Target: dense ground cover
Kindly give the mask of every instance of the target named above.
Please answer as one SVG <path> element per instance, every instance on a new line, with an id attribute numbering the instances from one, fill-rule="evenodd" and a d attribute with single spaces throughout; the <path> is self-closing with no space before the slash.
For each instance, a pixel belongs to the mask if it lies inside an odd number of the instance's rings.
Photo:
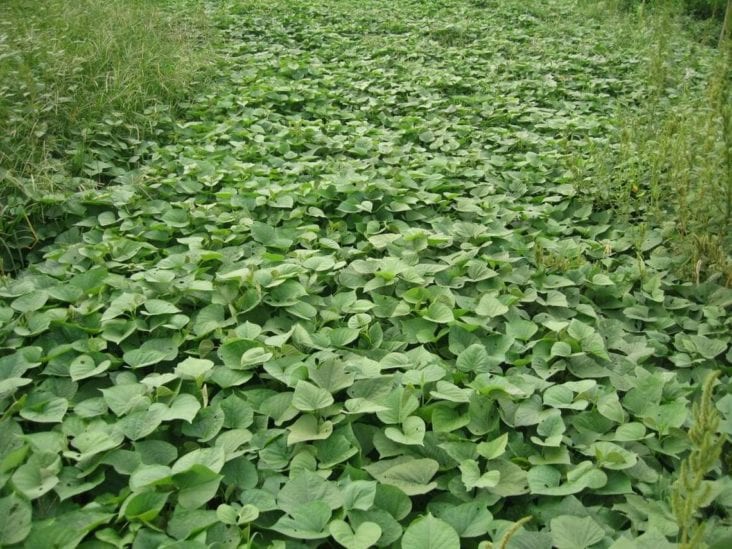
<path id="1" fill-rule="evenodd" d="M 577 174 L 594 173 L 596 148 L 614 140 L 618 110 L 638 109 L 647 97 L 644 50 L 607 21 L 591 18 L 570 0 L 477 2 L 283 1 L 225 3 L 217 17 L 226 39 L 216 87 L 192 101 L 164 143 L 152 143 L 148 162 L 115 178 L 105 189 L 78 193 L 65 205 L 69 228 L 29 258 L 31 265 L 0 287 L 0 512 L 13 518 L 0 527 L 0 545 L 118 547 L 336 546 L 471 547 L 488 540 L 510 548 L 673 547 L 685 536 L 684 497 L 702 507 L 709 545 L 731 536 L 729 459 L 716 459 L 720 438 L 732 432 L 732 397 L 729 393 L 731 291 L 714 279 L 695 283 L 682 276 L 671 242 L 675 226 L 620 215 Z M 703 87 L 702 74 L 717 61 L 713 49 L 684 38 L 698 65 L 678 87 Z M 717 372 L 716 400 L 690 412 L 709 373 Z M 699 478 L 674 491 L 681 462 L 692 451 Z"/>

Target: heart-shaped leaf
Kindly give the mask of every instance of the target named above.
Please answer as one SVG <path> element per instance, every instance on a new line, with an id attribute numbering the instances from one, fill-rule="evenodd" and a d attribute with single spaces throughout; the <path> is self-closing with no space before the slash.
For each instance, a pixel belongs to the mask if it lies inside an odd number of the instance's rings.
<path id="1" fill-rule="evenodd" d="M 459 549 L 460 545 L 459 537 L 454 528 L 444 521 L 434 517 L 430 514 L 425 516 L 414 521 L 406 530 L 402 539 L 402 549 Z"/>
<path id="2" fill-rule="evenodd" d="M 329 532 L 338 543 L 347 549 L 365 549 L 376 544 L 381 536 L 382 531 L 379 525 L 373 522 L 366 521 L 361 523 L 354 531 L 345 521 L 339 520 L 334 520 L 329 525 Z"/>
<path id="3" fill-rule="evenodd" d="M 334 403 L 334 398 L 327 390 L 320 388 L 306 381 L 302 380 L 296 384 L 292 402 L 292 406 L 301 411 L 310 412 L 322 409 L 327 407 Z"/>
<path id="4" fill-rule="evenodd" d="M 420 418 L 416 416 L 409 416 L 402 424 L 402 428 L 398 429 L 394 427 L 387 427 L 384 432 L 385 436 L 391 440 L 398 443 L 408 445 L 422 445 L 426 430 L 425 422 Z"/>

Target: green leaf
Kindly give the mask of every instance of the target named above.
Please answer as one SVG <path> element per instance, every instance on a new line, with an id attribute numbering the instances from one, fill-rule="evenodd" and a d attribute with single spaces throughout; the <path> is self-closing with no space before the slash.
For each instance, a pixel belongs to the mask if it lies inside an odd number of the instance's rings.
<path id="1" fill-rule="evenodd" d="M 225 321 L 225 310 L 222 305 L 212 304 L 202 308 L 196 317 L 193 326 L 193 330 L 197 337 L 202 337 L 214 331 L 219 328 L 223 328 L 230 323 Z"/>
<path id="2" fill-rule="evenodd" d="M 31 524 L 32 510 L 29 502 L 11 493 L 8 497 L 0 498 L 0 516 L 4 518 L 0 522 L 0 546 L 7 546 L 20 543 L 29 535 L 31 528 Z"/>
<path id="3" fill-rule="evenodd" d="M 599 466 L 606 469 L 619 470 L 627 469 L 634 466 L 637 463 L 638 455 L 618 445 L 611 442 L 595 442 L 586 450 L 582 453 L 594 457 Z"/>
<path id="4" fill-rule="evenodd" d="M 400 488 L 386 484 L 376 484 L 376 496 L 373 503 L 379 508 L 386 511 L 397 520 L 402 520 L 412 511 L 412 500 Z"/>
<path id="5" fill-rule="evenodd" d="M 355 373 L 347 373 L 345 367 L 342 363 L 332 362 L 321 365 L 310 371 L 310 379 L 323 389 L 333 394 L 352 385 L 355 378 Z"/>
<path id="6" fill-rule="evenodd" d="M 596 333 L 594 328 L 574 318 L 570 323 L 567 329 L 568 334 L 575 339 L 580 340 L 591 336 Z"/>
<path id="7" fill-rule="evenodd" d="M 12 475 L 11 480 L 16 490 L 28 499 L 32 500 L 40 497 L 52 490 L 60 480 L 56 475 L 58 471 L 58 465 L 54 464 L 55 455 L 46 453 L 42 463 L 30 461 L 16 470 Z"/>
<path id="8" fill-rule="evenodd" d="M 90 355 L 81 355 L 72 362 L 69 368 L 69 373 L 73 381 L 78 381 L 99 375 L 107 371 L 111 364 L 109 360 L 102 361 L 98 366 Z"/>
<path id="9" fill-rule="evenodd" d="M 151 464 L 147 465 L 138 463 L 126 468 L 132 470 L 129 484 L 131 489 L 137 491 L 160 484 L 169 484 L 172 480 L 171 471 L 170 467 Z"/>
<path id="10" fill-rule="evenodd" d="M 123 319 L 114 319 L 105 322 L 101 336 L 106 340 L 119 344 L 133 334 L 139 326 L 136 321 Z"/>
<path id="11" fill-rule="evenodd" d="M 334 403 L 334 398 L 327 390 L 320 388 L 304 380 L 300 380 L 295 387 L 292 404 L 296 409 L 307 412 L 319 410 L 328 407 Z"/>
<path id="12" fill-rule="evenodd" d="M 573 319 L 570 323 L 567 329 L 568 334 L 580 342 L 583 351 L 605 359 L 609 359 L 605 347 L 603 338 L 590 326 L 575 319 Z"/>
<path id="13" fill-rule="evenodd" d="M 591 462 L 583 462 L 567 473 L 567 481 L 561 485 L 561 473 L 553 467 L 544 465 L 533 467 L 528 473 L 527 478 L 531 493 L 539 495 L 562 496 L 578 493 L 588 488 L 597 489 L 604 487 L 607 483 L 607 475 L 592 466 Z"/>
<path id="14" fill-rule="evenodd" d="M 513 319 L 506 323 L 506 334 L 509 336 L 521 341 L 528 341 L 538 332 L 538 326 L 533 322 L 521 319 Z"/>
<path id="15" fill-rule="evenodd" d="M 187 453 L 178 459 L 172 468 L 173 473 L 185 472 L 191 469 L 195 466 L 200 465 L 216 473 L 220 472 L 225 462 L 226 458 L 223 448 L 219 447 L 214 447 L 210 448 L 199 448 Z"/>
<path id="16" fill-rule="evenodd" d="M 253 505 L 249 504 L 245 504 L 239 511 L 237 519 L 237 524 L 240 525 L 246 524 L 255 521 L 259 516 L 259 510 Z"/>
<path id="17" fill-rule="evenodd" d="M 214 365 L 212 361 L 204 359 L 197 359 L 192 357 L 188 357 L 177 365 L 175 369 L 176 375 L 182 379 L 187 380 L 195 380 L 200 381 L 206 378 L 207 374 L 211 371 Z"/>
<path id="18" fill-rule="evenodd" d="M 506 361 L 506 352 L 510 349 L 514 342 L 514 339 L 508 336 L 498 334 L 494 334 L 485 338 L 485 346 L 490 358 L 492 365 L 497 365 Z"/>
<path id="19" fill-rule="evenodd" d="M 345 327 L 337 328 L 329 332 L 330 344 L 335 347 L 344 347 L 357 339 L 360 334 L 359 330 Z"/>
<path id="20" fill-rule="evenodd" d="M 477 373 L 486 371 L 490 364 L 490 358 L 484 346 L 479 344 L 472 344 L 461 352 L 456 361 L 456 365 L 459 370 L 466 372 Z"/>
<path id="21" fill-rule="evenodd" d="M 153 463 L 166 465 L 174 461 L 178 454 L 177 448 L 173 444 L 160 440 L 147 440 L 134 443 L 135 452 L 140 456 L 143 463 Z"/>
<path id="22" fill-rule="evenodd" d="M 542 287 L 547 289 L 550 288 L 558 288 L 571 286 L 575 285 L 571 280 L 565 277 L 550 274 L 545 278 L 543 282 Z"/>
<path id="23" fill-rule="evenodd" d="M 277 501 L 279 508 L 290 514 L 306 503 L 316 500 L 323 502 L 332 510 L 343 506 L 343 495 L 333 482 L 327 481 L 317 474 L 310 471 L 301 471 L 284 485 L 277 496 Z"/>
<path id="24" fill-rule="evenodd" d="M 347 549 L 365 549 L 376 544 L 382 533 L 381 527 L 377 523 L 366 521 L 361 523 L 354 531 L 345 521 L 339 520 L 334 520 L 329 525 L 329 532 L 338 543 Z"/>
<path id="25" fill-rule="evenodd" d="M 167 301 L 156 299 L 149 299 L 144 302 L 144 309 L 152 316 L 174 314 L 182 312 L 177 306 Z"/>
<path id="26" fill-rule="evenodd" d="M 424 458 L 422 459 L 402 459 L 387 461 L 380 461 L 364 468 L 377 480 L 385 484 L 397 487 L 409 496 L 425 494 L 431 491 L 437 486 L 436 482 L 430 482 L 439 468 L 439 463 L 432 459 Z"/>
<path id="27" fill-rule="evenodd" d="M 0 1 L 0 156 L 32 137 L 39 157 L 0 170 L 0 546 L 185 548 L 359 546 L 400 547 L 413 536 L 419 519 L 447 523 L 464 547 L 507 544 L 513 549 L 571 546 L 668 548 L 680 530 L 665 496 L 677 463 L 688 451 L 691 411 L 707 369 L 723 372 L 716 385 L 719 435 L 732 435 L 730 306 L 732 299 L 717 253 L 699 253 L 701 263 L 682 257 L 673 228 L 681 211 L 692 229 L 716 229 L 712 243 L 724 240 L 715 184 L 724 180 L 719 102 L 700 100 L 720 87 L 717 58 L 653 2 L 643 2 L 643 30 L 629 18 L 595 17 L 598 2 L 491 0 L 380 2 L 217 2 L 215 10 L 187 10 L 191 2 Z M 726 462 L 701 483 L 709 544 L 725 539 L 732 493 Z M 659 217 L 652 182 L 668 174 L 691 174 L 685 211 L 671 200 Z M 603 532 L 601 539 L 562 539 L 562 522 L 590 517 Z M 649 53 L 662 56 L 663 84 L 650 86 L 641 71 Z M 652 52 L 660 35 L 673 36 L 667 47 Z M 148 64 L 126 72 L 116 61 Z M 99 98 L 91 114 L 75 107 Z M 152 94 L 144 105 L 126 96 Z M 516 518 L 531 514 L 526 529 Z"/>
<path id="28" fill-rule="evenodd" d="M 443 381 L 438 381 L 436 385 L 436 390 L 431 391 L 431 395 L 435 398 L 457 403 L 466 403 L 470 401 L 470 397 L 473 392 L 472 389 L 466 388 L 461 388 L 451 383 Z"/>
<path id="29" fill-rule="evenodd" d="M 307 292 L 302 284 L 294 280 L 290 279 L 278 285 L 272 289 L 268 298 L 266 301 L 270 304 L 277 307 L 289 307 L 297 305 L 300 298 L 307 295 Z"/>
<path id="30" fill-rule="evenodd" d="M 377 411 L 377 416 L 383 423 L 390 424 L 402 423 L 408 417 L 419 408 L 419 402 L 411 391 L 400 388 L 389 393 L 387 397 L 380 403 L 389 408 L 383 411 Z"/>
<path id="31" fill-rule="evenodd" d="M 498 485 L 501 476 L 500 471 L 496 470 L 489 471 L 485 473 L 481 473 L 478 463 L 474 460 L 464 460 L 459 467 L 461 474 L 462 481 L 468 491 L 474 488 L 492 488 Z"/>
<path id="32" fill-rule="evenodd" d="M 183 425 L 181 430 L 187 436 L 196 438 L 200 442 L 206 442 L 211 440 L 220 432 L 224 425 L 225 421 L 225 416 L 224 412 L 219 405 L 213 405 L 202 409 L 197 415 L 191 424 Z"/>
<path id="33" fill-rule="evenodd" d="M 138 407 L 149 406 L 150 402 L 149 398 L 145 396 L 148 390 L 144 385 L 137 383 L 125 384 L 117 385 L 101 390 L 105 402 L 115 415 L 121 416 Z"/>
<path id="34" fill-rule="evenodd" d="M 567 342 L 560 341 L 553 344 L 551 348 L 550 355 L 551 358 L 558 357 L 569 357 L 572 353 L 572 348 Z"/>
<path id="35" fill-rule="evenodd" d="M 178 354 L 178 345 L 173 339 L 163 338 L 161 339 L 151 339 L 146 341 L 137 349 L 133 349 L 124 353 L 123 359 L 127 364 L 133 368 L 139 368 L 154 365 L 164 361 L 170 361 L 175 359 Z"/>
<path id="36" fill-rule="evenodd" d="M 429 364 L 421 368 L 415 368 L 407 370 L 402 377 L 402 382 L 407 385 L 421 386 L 441 379 L 446 376 L 446 370 L 442 367 L 436 364 Z"/>
<path id="37" fill-rule="evenodd" d="M 333 424 L 329 421 L 320 422 L 316 417 L 310 414 L 306 414 L 299 417 L 289 428 L 290 434 L 288 435 L 287 444 L 292 445 L 301 442 L 326 439 L 333 433 Z"/>
<path id="38" fill-rule="evenodd" d="M 504 434 L 491 441 L 479 443 L 477 446 L 477 451 L 480 455 L 489 460 L 492 460 L 497 458 L 504 454 L 508 443 L 508 433 L 504 433 Z"/>
<path id="39" fill-rule="evenodd" d="M 75 275 L 70 279 L 69 283 L 87 293 L 91 293 L 96 290 L 100 289 L 103 285 L 109 273 L 105 268 L 98 266 Z"/>
<path id="40" fill-rule="evenodd" d="M 276 531 L 296 539 L 312 540 L 317 539 L 322 539 L 328 537 L 329 533 L 326 529 L 331 516 L 331 509 L 323 501 L 313 501 L 303 504 L 291 511 L 290 516 L 283 516 L 271 527 Z"/>
<path id="41" fill-rule="evenodd" d="M 217 354 L 227 368 L 236 369 L 241 369 L 242 355 L 248 350 L 258 346 L 257 342 L 249 339 L 235 339 L 224 344 L 218 349 Z"/>
<path id="42" fill-rule="evenodd" d="M 194 534 L 202 532 L 208 529 L 218 521 L 216 512 L 212 510 L 187 510 L 180 507 L 177 507 L 168 522 L 166 531 L 172 536 L 181 541 L 190 537 Z M 157 546 L 159 542 L 152 542 L 151 546 Z"/>
<path id="43" fill-rule="evenodd" d="M 17 311 L 23 313 L 27 313 L 41 309 L 45 305 L 49 298 L 48 292 L 41 290 L 35 290 L 32 292 L 24 295 L 17 298 L 10 303 L 10 306 Z"/>
<path id="44" fill-rule="evenodd" d="M 76 547 L 87 534 L 103 524 L 108 523 L 114 516 L 91 508 L 83 508 L 78 510 L 58 514 L 54 516 L 34 523 L 30 534 L 23 544 L 28 547 Z"/>
<path id="45" fill-rule="evenodd" d="M 564 515 L 552 519 L 550 523 L 552 541 L 557 549 L 587 549 L 600 542 L 604 537 L 604 530 L 590 517 L 581 518 L 574 516 Z"/>
<path id="46" fill-rule="evenodd" d="M 26 378 L 16 377 L 12 377 L 4 380 L 0 381 L 0 399 L 4 399 L 16 393 L 17 389 L 25 386 L 30 384 L 34 381 Z"/>
<path id="47" fill-rule="evenodd" d="M 143 304 L 145 300 L 144 296 L 138 293 L 125 293 L 127 292 L 121 294 L 112 300 L 102 316 L 102 322 L 108 321 L 116 318 L 122 315 L 133 311 Z"/>
<path id="48" fill-rule="evenodd" d="M 732 545 L 732 535 L 727 535 L 721 539 L 717 539 L 713 544 L 708 547 L 708 549 L 725 549 Z"/>
<path id="49" fill-rule="evenodd" d="M 422 517 L 411 523 L 404 533 L 402 540 L 402 549 L 460 549 L 460 543 L 459 536 L 452 526 L 444 521 L 427 514 L 426 516 Z"/>
<path id="50" fill-rule="evenodd" d="M 470 423 L 470 417 L 468 413 L 463 413 L 458 409 L 446 404 L 442 404 L 434 406 L 432 413 L 431 420 L 433 428 L 435 432 L 452 432 L 462 428 Z"/>
<path id="51" fill-rule="evenodd" d="M 63 419 L 68 409 L 68 401 L 63 398 L 59 398 L 47 393 L 34 393 L 25 401 L 25 405 L 20 411 L 20 416 L 29 421 L 40 423 L 60 423 Z"/>
<path id="52" fill-rule="evenodd" d="M 454 321 L 453 313 L 450 307 L 443 303 L 439 302 L 434 302 L 428 307 L 423 316 L 425 319 L 438 324 L 445 324 Z"/>
<path id="53" fill-rule="evenodd" d="M 645 437 L 646 433 L 646 428 L 642 423 L 633 422 L 618 426 L 615 432 L 615 440 L 620 442 L 627 441 L 632 441 L 639 440 Z"/>
<path id="54" fill-rule="evenodd" d="M 112 449 L 118 446 L 123 442 L 123 438 L 122 434 L 117 432 L 109 433 L 102 431 L 85 431 L 74 437 L 71 444 L 79 450 L 79 454 L 73 457 L 78 460 L 84 459 L 105 451 Z"/>
<path id="55" fill-rule="evenodd" d="M 218 490 L 220 482 L 223 477 L 205 466 L 198 464 L 194 464 L 189 468 L 173 475 L 173 481 L 178 489 L 178 504 L 185 509 L 191 510 L 201 507 L 214 498 Z"/>
<path id="56" fill-rule="evenodd" d="M 475 313 L 481 316 L 492 318 L 503 315 L 508 312 L 509 308 L 495 297 L 493 295 L 487 294 L 481 298 L 475 310 Z"/>
<path id="57" fill-rule="evenodd" d="M 394 427 L 387 427 L 384 432 L 385 436 L 391 440 L 398 443 L 408 445 L 422 445 L 426 430 L 425 422 L 420 418 L 416 416 L 409 416 L 402 424 L 401 430 Z"/>
<path id="58" fill-rule="evenodd" d="M 256 506 L 250 504 L 246 504 L 240 507 L 236 507 L 226 504 L 221 504 L 217 507 L 216 514 L 218 519 L 225 524 L 234 525 L 243 525 L 252 522 L 258 518 L 260 513 Z"/>
<path id="59" fill-rule="evenodd" d="M 439 519 L 443 520 L 452 526 L 461 538 L 463 537 L 467 538 L 484 536 L 491 528 L 493 517 L 483 504 L 476 502 L 469 502 L 458 505 L 450 505 L 440 506 L 440 510 L 437 513 Z"/>
<path id="60" fill-rule="evenodd" d="M 165 504 L 170 494 L 168 493 L 161 493 L 150 491 L 140 493 L 131 495 L 125 502 L 122 507 L 122 512 L 125 518 L 129 520 L 138 520 L 144 522 L 149 522 L 155 519 L 159 515 Z"/>
<path id="61" fill-rule="evenodd" d="M 382 535 L 378 543 L 380 545 L 395 543 L 401 537 L 403 530 L 399 523 L 387 512 L 381 509 L 375 508 L 367 511 L 353 510 L 348 513 L 350 522 L 356 527 L 364 522 L 373 522 L 379 525 L 382 531 Z"/>
<path id="62" fill-rule="evenodd" d="M 373 505 L 376 497 L 377 489 L 377 483 L 372 481 L 358 480 L 347 482 L 342 488 L 343 499 L 344 503 L 343 507 L 347 510 L 357 509 L 366 510 L 370 509 Z"/>
<path id="63" fill-rule="evenodd" d="M 677 349 L 693 354 L 697 354 L 708 360 L 713 359 L 725 351 L 728 346 L 728 341 L 710 338 L 703 335 L 695 335 L 677 334 L 674 341 Z"/>
<path id="64" fill-rule="evenodd" d="M 254 347 L 243 352 L 240 359 L 237 369 L 240 368 L 245 369 L 255 365 L 264 363 L 268 361 L 273 357 L 273 353 L 267 351 L 261 347 Z"/>
<path id="65" fill-rule="evenodd" d="M 620 403 L 617 393 L 613 391 L 613 392 L 604 395 L 598 399 L 597 405 L 597 409 L 600 414 L 608 419 L 617 423 L 625 423 L 627 416 Z"/>
<path id="66" fill-rule="evenodd" d="M 159 403 L 156 403 L 146 410 L 141 410 L 130 413 L 120 420 L 117 424 L 118 429 L 129 439 L 135 441 L 143 438 L 154 432 L 162 422 L 165 417 L 167 411 L 165 406 Z"/>

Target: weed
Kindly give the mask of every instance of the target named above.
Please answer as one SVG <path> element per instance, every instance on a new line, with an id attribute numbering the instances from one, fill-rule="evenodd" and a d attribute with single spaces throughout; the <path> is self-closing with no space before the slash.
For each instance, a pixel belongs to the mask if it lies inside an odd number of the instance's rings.
<path id="1" fill-rule="evenodd" d="M 4 246 L 0 258 L 5 260 L 5 269 L 13 269 L 23 256 L 17 252 L 31 246 L 39 239 L 33 223 L 38 219 L 44 224 L 49 204 L 61 203 L 70 192 L 103 183 L 124 172 L 145 154 L 161 120 L 173 105 L 189 95 L 191 83 L 209 55 L 207 25 L 203 11 L 187 3 L 137 0 L 82 0 L 71 3 L 62 0 L 34 1 L 8 0 L 0 5 L 0 205 L 0 233 Z"/>
<path id="2" fill-rule="evenodd" d="M 732 283 L 732 236 L 730 230 L 732 206 L 732 127 L 730 120 L 732 97 L 730 90 L 730 48 L 723 48 L 709 65 L 699 63 L 698 49 L 706 46 L 682 45 L 678 40 L 684 20 L 672 3 L 647 13 L 640 6 L 633 19 L 626 15 L 615 15 L 618 24 L 627 25 L 648 43 L 645 67 L 647 85 L 644 99 L 638 105 L 621 110 L 617 116 L 618 131 L 594 151 L 594 157 L 581 163 L 580 179 L 594 181 L 592 186 L 581 185 L 582 190 L 594 196 L 597 203 L 609 205 L 627 221 L 658 224 L 672 218 L 676 225 L 675 250 L 686 260 L 680 263 L 680 275 L 688 279 L 700 280 L 719 276 L 728 284 Z"/>
<path id="3" fill-rule="evenodd" d="M 679 527 L 679 549 L 693 549 L 701 546 L 704 537 L 705 525 L 699 522 L 697 516 L 701 508 L 707 505 L 713 487 L 704 479 L 714 467 L 719 459 L 725 438 L 717 433 L 721 418 L 715 406 L 713 396 L 714 386 L 719 376 L 718 370 L 709 375 L 704 383 L 700 400 L 694 404 L 692 412 L 693 424 L 688 434 L 691 445 L 691 452 L 681 463 L 678 480 L 674 484 L 671 496 L 672 509 Z"/>

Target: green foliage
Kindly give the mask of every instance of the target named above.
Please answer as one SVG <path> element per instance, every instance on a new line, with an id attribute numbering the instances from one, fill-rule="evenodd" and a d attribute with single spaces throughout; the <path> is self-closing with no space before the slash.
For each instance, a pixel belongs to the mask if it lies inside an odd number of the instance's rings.
<path id="1" fill-rule="evenodd" d="M 724 12 L 727 4 L 727 0 L 685 0 L 685 7 L 688 12 L 698 17 L 713 17 L 721 19 L 724 17 Z"/>
<path id="2" fill-rule="evenodd" d="M 187 97 L 194 78 L 209 55 L 206 21 L 202 10 L 187 1 L 101 0 L 80 0 L 69 3 L 63 0 L 5 0 L 0 5 L 0 185 L 0 237 L 4 245 L 0 251 L 0 270 L 12 270 L 23 257 L 23 251 L 45 237 L 44 217 L 53 218 L 60 213 L 58 206 L 70 192 L 94 187 L 127 172 L 149 153 L 151 139 L 160 133 L 159 124 L 169 116 L 169 109 Z"/>
<path id="3" fill-rule="evenodd" d="M 668 228 L 649 219 L 642 227 L 579 191 L 571 168 L 612 138 L 616 111 L 646 97 L 639 44 L 624 40 L 627 28 L 598 24 L 569 0 L 490 2 L 413 0 L 386 5 L 380 0 L 231 0 L 214 16 L 224 38 L 212 87 L 186 104 L 139 169 L 115 176 L 103 189 L 75 193 L 62 205 L 67 225 L 29 256 L 30 265 L 0 284 L 0 512 L 14 520 L 0 523 L 0 544 L 33 547 L 115 546 L 120 547 L 481 547 L 638 548 L 670 545 L 680 531 L 668 501 L 671 479 L 692 445 L 686 433 L 694 390 L 710 371 L 721 371 L 718 382 L 729 389 L 732 292 L 713 278 L 693 285 L 678 275 Z M 732 533 L 730 484 L 722 474 L 705 499 L 706 543 L 722 542 Z M 732 431 L 732 397 L 718 399 L 720 434 Z M 699 64 L 712 64 L 716 50 L 698 46 Z"/>
<path id="4" fill-rule="evenodd" d="M 670 7 L 678 9 L 685 13 L 698 18 L 715 18 L 721 20 L 723 19 L 727 0 L 613 0 L 617 7 L 625 10 L 638 9 L 639 6 L 647 7 L 654 9 L 659 7 L 663 8 Z"/>

